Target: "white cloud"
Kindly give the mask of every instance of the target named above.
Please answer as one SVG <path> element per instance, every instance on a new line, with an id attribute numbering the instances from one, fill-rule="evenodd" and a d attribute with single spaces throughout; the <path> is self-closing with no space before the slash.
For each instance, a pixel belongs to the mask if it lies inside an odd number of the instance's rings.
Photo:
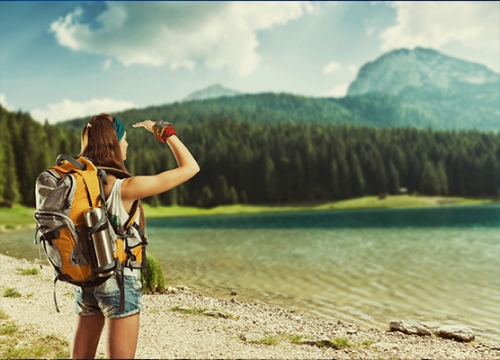
<path id="1" fill-rule="evenodd" d="M 358 71 L 358 67 L 352 64 L 348 66 L 348 70 L 352 73 L 357 73 Z"/>
<path id="2" fill-rule="evenodd" d="M 449 44 L 457 43 L 473 49 L 486 48 L 493 48 L 498 52 L 500 40 L 499 24 L 500 8 L 498 2 L 446 2 L 393 2 L 392 6 L 397 10 L 397 24 L 381 32 L 380 37 L 383 42 L 381 50 L 390 50 L 403 47 L 410 48 L 417 46 L 429 47 L 438 49 Z"/>
<path id="3" fill-rule="evenodd" d="M 6 109 L 10 111 L 14 111 L 13 110 L 8 103 L 6 97 L 6 95 L 2 93 L 0 93 L 0 105 L 1 105 Z"/>
<path id="4" fill-rule="evenodd" d="M 348 86 L 349 88 L 349 83 L 344 83 L 334 87 L 329 91 L 327 92 L 322 94 L 323 96 L 330 97 L 343 97 L 347 94 Z"/>
<path id="5" fill-rule="evenodd" d="M 140 64 L 152 66 L 168 65 L 173 69 L 184 68 L 193 69 L 196 61 L 202 60 L 207 67 L 214 69 L 229 68 L 244 77 L 254 71 L 260 61 L 256 49 L 259 44 L 256 35 L 257 31 L 271 28 L 276 25 L 283 25 L 306 14 L 314 12 L 314 7 L 308 2 L 113 2 L 106 2 L 107 9 L 95 19 L 95 24 L 85 23 L 82 19 L 83 10 L 79 7 L 73 12 L 51 24 L 51 29 L 60 44 L 76 51 L 83 51 L 105 55 L 121 62 L 125 65 Z"/>
<path id="6" fill-rule="evenodd" d="M 93 99 L 83 102 L 75 102 L 68 99 L 63 99 L 61 102 L 47 105 L 46 109 L 36 108 L 30 112 L 32 117 L 37 120 L 42 121 L 46 119 L 51 123 L 55 123 L 63 120 L 67 120 L 79 117 L 88 116 L 92 116 L 104 112 L 110 113 L 127 109 L 137 107 L 133 102 L 124 100 L 115 100 L 107 98 L 101 99 Z"/>
<path id="7" fill-rule="evenodd" d="M 324 67 L 323 72 L 324 74 L 328 74 L 331 73 L 340 68 L 341 64 L 336 62 L 334 62 L 332 61 Z"/>

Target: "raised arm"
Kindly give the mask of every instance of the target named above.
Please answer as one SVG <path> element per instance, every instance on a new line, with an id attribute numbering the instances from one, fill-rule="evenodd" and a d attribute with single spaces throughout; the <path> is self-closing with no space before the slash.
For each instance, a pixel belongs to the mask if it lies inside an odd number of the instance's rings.
<path id="1" fill-rule="evenodd" d="M 122 186 L 122 200 L 124 203 L 151 196 L 165 192 L 183 183 L 193 177 L 200 169 L 195 159 L 189 151 L 176 135 L 172 135 L 166 138 L 166 142 L 170 147 L 176 160 L 178 167 L 174 169 L 162 172 L 156 175 L 144 176 L 135 176 L 124 180 Z M 135 127 L 143 127 L 152 132 L 155 122 L 150 120 L 146 120 L 133 125 Z"/>

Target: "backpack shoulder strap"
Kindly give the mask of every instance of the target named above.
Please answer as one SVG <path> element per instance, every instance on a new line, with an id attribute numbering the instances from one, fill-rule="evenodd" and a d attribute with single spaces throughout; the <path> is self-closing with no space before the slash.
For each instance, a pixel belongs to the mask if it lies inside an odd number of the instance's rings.
<path id="1" fill-rule="evenodd" d="M 80 170 L 85 170 L 86 166 L 83 164 L 79 162 L 74 158 L 70 156 L 63 154 L 59 154 L 56 160 L 56 165 L 59 166 L 61 165 L 63 161 L 67 161 L 73 165 Z"/>
<path id="2" fill-rule="evenodd" d="M 98 166 L 97 168 L 113 175 L 120 179 L 128 178 L 132 176 L 130 174 L 119 169 L 114 168 L 110 167 Z"/>

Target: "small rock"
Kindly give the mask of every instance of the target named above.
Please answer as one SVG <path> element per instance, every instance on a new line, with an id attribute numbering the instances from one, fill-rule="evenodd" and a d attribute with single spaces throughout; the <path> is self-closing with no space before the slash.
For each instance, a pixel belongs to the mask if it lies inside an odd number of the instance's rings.
<path id="1" fill-rule="evenodd" d="M 173 287 L 169 286 L 166 288 L 166 292 L 169 293 L 177 294 L 178 293 L 178 289 L 177 289 Z"/>
<path id="2" fill-rule="evenodd" d="M 353 328 L 349 328 L 351 329 L 347 329 L 346 333 L 349 335 L 355 334 L 357 333 L 357 329 Z"/>
<path id="3" fill-rule="evenodd" d="M 242 336 L 242 340 L 246 342 L 253 343 L 257 343 L 262 341 L 266 338 L 265 337 L 263 334 L 259 333 L 247 333 Z"/>
<path id="4" fill-rule="evenodd" d="M 190 311 L 191 309 L 190 307 L 186 306 L 182 306 L 178 308 L 178 310 L 185 311 Z"/>
<path id="5" fill-rule="evenodd" d="M 232 290 L 231 293 L 232 296 L 236 296 L 237 294 L 238 293 L 234 290 Z"/>
<path id="6" fill-rule="evenodd" d="M 435 333 L 439 337 L 451 339 L 458 341 L 469 342 L 474 340 L 475 338 L 474 332 L 470 329 L 464 326 L 445 325 L 438 328 Z"/>
<path id="7" fill-rule="evenodd" d="M 238 303 L 238 302 L 235 298 L 231 298 L 229 302 L 232 303 Z"/>
<path id="8" fill-rule="evenodd" d="M 310 335 L 303 338 L 299 341 L 300 344 L 309 345 L 322 346 L 320 345 L 326 346 L 330 346 L 332 341 L 328 338 L 324 336 L 314 335 Z"/>
<path id="9" fill-rule="evenodd" d="M 191 289 L 188 287 L 183 285 L 179 285 L 178 287 L 177 285 L 177 289 L 183 291 L 188 291 Z"/>
<path id="10" fill-rule="evenodd" d="M 418 335 L 422 336 L 427 335 L 431 335 L 431 332 L 428 327 L 421 323 L 414 321 L 394 320 L 389 322 L 389 326 L 391 331 L 398 331 L 406 334 L 413 335 Z"/>
<path id="11" fill-rule="evenodd" d="M 209 316 L 221 318 L 228 318 L 228 316 L 222 312 L 218 311 L 206 310 L 208 311 L 203 312 L 204 315 Z"/>

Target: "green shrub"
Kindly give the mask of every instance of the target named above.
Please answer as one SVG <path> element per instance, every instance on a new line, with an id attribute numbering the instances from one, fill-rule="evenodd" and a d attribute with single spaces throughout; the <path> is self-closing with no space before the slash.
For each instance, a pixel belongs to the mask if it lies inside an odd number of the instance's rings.
<path id="1" fill-rule="evenodd" d="M 5 290 L 3 294 L 3 297 L 8 297 L 17 298 L 22 296 L 22 294 L 15 289 L 13 288 L 9 288 Z"/>
<path id="2" fill-rule="evenodd" d="M 147 275 L 141 275 L 142 287 L 142 291 L 146 293 L 165 292 L 165 281 L 162 269 L 159 262 L 154 257 L 147 253 Z"/>

